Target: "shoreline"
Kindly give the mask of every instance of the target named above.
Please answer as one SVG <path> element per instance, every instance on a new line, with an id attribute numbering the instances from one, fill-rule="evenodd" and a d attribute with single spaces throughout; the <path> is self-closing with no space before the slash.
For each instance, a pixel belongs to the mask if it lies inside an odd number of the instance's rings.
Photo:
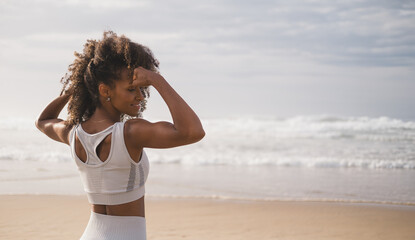
<path id="1" fill-rule="evenodd" d="M 294 240 L 311 239 L 402 239 L 414 239 L 415 233 L 412 224 L 415 220 L 415 207 L 404 205 L 301 201 L 263 201 L 197 198 L 178 198 L 154 197 L 148 196 L 146 200 L 147 233 L 148 239 L 257 239 L 290 239 Z M 0 217 L 0 239 L 79 239 L 89 219 L 90 209 L 86 196 L 63 195 L 22 194 L 20 195 L 0 195 L 2 217 Z"/>
<path id="2" fill-rule="evenodd" d="M 271 198 L 273 199 L 249 198 L 244 198 L 217 196 L 183 196 L 161 195 L 148 195 L 147 193 L 146 198 L 148 200 L 167 200 L 171 199 L 186 200 L 192 200 L 199 201 L 197 200 L 227 201 L 232 202 L 261 203 L 284 202 L 315 203 L 329 203 L 366 205 L 383 206 L 400 206 L 415 207 L 415 203 L 411 202 L 394 202 L 384 201 L 358 200 L 336 199 L 300 199 L 293 198 L 279 199 Z M 84 194 L 61 194 L 39 193 L 0 193 L 0 197 L 3 196 L 70 196 L 78 197 L 87 196 Z"/>

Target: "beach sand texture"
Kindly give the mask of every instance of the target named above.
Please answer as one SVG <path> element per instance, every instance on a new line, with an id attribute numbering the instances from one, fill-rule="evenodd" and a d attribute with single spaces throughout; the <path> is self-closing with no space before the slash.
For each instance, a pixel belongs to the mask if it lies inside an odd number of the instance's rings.
<path id="1" fill-rule="evenodd" d="M 193 199 L 158 198 L 147 198 L 146 203 L 147 235 L 149 240 L 164 239 L 239 239 L 261 240 L 274 239 L 296 240 L 305 239 L 312 240 L 327 239 L 388 239 L 411 240 L 415 239 L 415 206 L 318 202 L 245 201 L 227 200 Z M 1 195 L 0 239 L 79 239 L 88 221 L 90 208 L 85 196 L 31 195 Z"/>

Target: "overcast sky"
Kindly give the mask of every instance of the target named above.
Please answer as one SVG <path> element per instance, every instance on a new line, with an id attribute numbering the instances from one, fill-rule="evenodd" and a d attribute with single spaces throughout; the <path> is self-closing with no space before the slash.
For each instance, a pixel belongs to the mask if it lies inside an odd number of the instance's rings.
<path id="1" fill-rule="evenodd" d="M 60 80 L 74 58 L 73 52 L 82 50 L 86 39 L 99 39 L 104 30 L 113 30 L 149 47 L 160 62 L 160 72 L 194 109 L 204 118 L 260 115 L 282 117 L 304 115 L 363 116 L 375 117 L 384 116 L 415 120 L 415 1 L 376 0 L 318 1 L 295 0 L 285 1 L 230 1 L 192 1 L 188 0 L 144 1 L 71 0 L 63 1 L 41 0 L 34 1 L 0 0 L 0 98 L 1 116 L 36 117 L 45 106 L 59 94 L 61 87 Z M 167 109 L 153 89 L 147 117 L 163 117 L 167 115 Z"/>

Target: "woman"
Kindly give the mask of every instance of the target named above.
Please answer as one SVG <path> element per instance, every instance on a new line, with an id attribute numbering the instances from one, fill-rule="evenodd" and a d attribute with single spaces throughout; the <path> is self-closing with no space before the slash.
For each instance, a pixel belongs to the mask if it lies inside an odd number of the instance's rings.
<path id="1" fill-rule="evenodd" d="M 81 239 L 146 239 L 146 227 L 144 203 L 144 186 L 149 170 L 149 164 L 144 148 L 169 148 L 194 143 L 202 139 L 205 134 L 199 118 L 195 113 L 158 72 L 158 62 L 148 48 L 133 42 L 124 36 L 118 36 L 112 32 L 105 32 L 101 41 L 88 40 L 84 47 L 83 53 L 75 53 L 76 59 L 69 67 L 69 73 L 62 79 L 63 87 L 61 94 L 46 107 L 36 121 L 37 128 L 52 139 L 69 145 L 74 159 L 78 167 L 85 191 L 92 206 L 90 219 Z M 163 121 L 152 123 L 139 117 L 145 108 L 146 99 L 149 95 L 148 86 L 153 86 L 166 102 L 172 117 L 173 123 Z M 68 119 L 65 121 L 58 118 L 60 112 L 68 102 Z"/>

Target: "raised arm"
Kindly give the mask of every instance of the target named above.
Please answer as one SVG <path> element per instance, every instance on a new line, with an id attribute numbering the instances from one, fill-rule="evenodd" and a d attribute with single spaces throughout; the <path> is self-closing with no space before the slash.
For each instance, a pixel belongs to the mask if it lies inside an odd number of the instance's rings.
<path id="1" fill-rule="evenodd" d="M 166 148 L 179 146 L 194 143 L 201 140 L 205 135 L 202 125 L 199 118 L 191 108 L 160 74 L 150 71 L 140 67 L 135 69 L 134 74 L 134 80 L 133 85 L 138 87 L 151 85 L 157 90 L 167 105 L 172 117 L 173 123 L 165 122 L 161 122 L 151 123 L 145 120 L 141 119 L 134 121 L 130 125 L 130 130 L 133 134 L 132 139 L 136 146 L 155 148 Z"/>
<path id="2" fill-rule="evenodd" d="M 64 124 L 64 120 L 58 118 L 61 111 L 66 104 L 69 100 L 70 96 L 69 94 L 65 94 L 58 97 L 51 102 L 46 107 L 39 116 L 35 123 L 36 127 L 42 132 L 52 139 L 69 145 L 69 140 L 68 136 L 71 129 L 71 127 L 69 127 Z"/>

